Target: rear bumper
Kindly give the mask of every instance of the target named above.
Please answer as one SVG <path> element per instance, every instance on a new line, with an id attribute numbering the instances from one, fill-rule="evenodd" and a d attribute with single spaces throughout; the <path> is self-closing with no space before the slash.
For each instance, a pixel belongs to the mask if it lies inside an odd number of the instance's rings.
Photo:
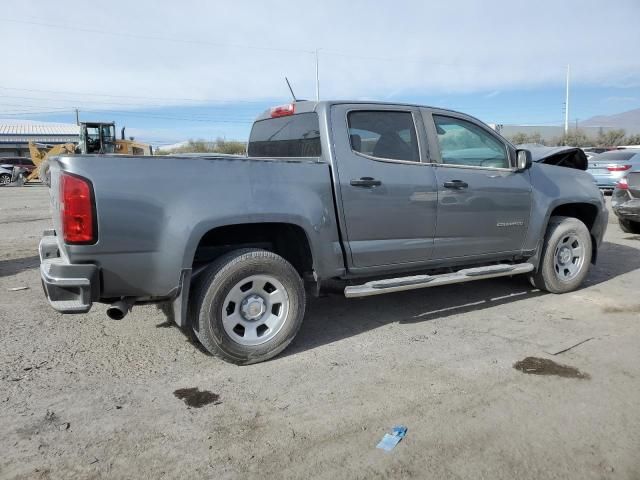
<path id="1" fill-rule="evenodd" d="M 46 231 L 39 244 L 40 272 L 44 292 L 51 306 L 56 310 L 62 313 L 85 313 L 91 309 L 93 301 L 99 298 L 99 275 L 98 266 L 91 264 L 71 264 L 61 256 L 58 244 L 58 238 L 53 231 Z"/>
<path id="2" fill-rule="evenodd" d="M 616 216 L 620 218 L 632 220 L 636 221 L 640 220 L 640 199 L 632 199 L 625 202 L 612 205 L 612 209 Z"/>
<path id="3" fill-rule="evenodd" d="M 626 190 L 615 189 L 613 193 L 611 201 L 612 210 L 617 217 L 624 219 L 632 220 L 636 221 L 640 220 L 640 198 L 635 198 Z"/>

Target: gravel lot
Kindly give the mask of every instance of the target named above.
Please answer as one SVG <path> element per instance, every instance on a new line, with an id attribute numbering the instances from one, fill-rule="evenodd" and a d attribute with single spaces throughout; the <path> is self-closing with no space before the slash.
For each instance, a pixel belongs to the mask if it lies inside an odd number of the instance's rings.
<path id="1" fill-rule="evenodd" d="M 0 478 L 330 478 L 336 478 L 639 479 L 640 467 L 640 237 L 622 233 L 612 217 L 599 259 L 582 290 L 559 297 L 533 290 L 524 278 L 498 279 L 355 300 L 334 296 L 311 300 L 302 330 L 290 348 L 273 361 L 248 367 L 233 366 L 207 356 L 153 307 L 137 307 L 123 322 L 109 321 L 101 304 L 84 316 L 63 316 L 50 309 L 40 288 L 37 247 L 41 231 L 50 226 L 47 189 L 41 186 L 0 189 Z M 579 374 L 567 376 L 525 374 L 513 365 L 527 357 L 540 357 L 579 369 Z M 188 387 L 216 393 L 217 400 L 198 408 L 189 406 L 173 392 Z M 383 435 L 398 423 L 408 426 L 407 436 L 390 454 L 374 448 Z M 552 354 L 585 341 L 563 353 Z"/>

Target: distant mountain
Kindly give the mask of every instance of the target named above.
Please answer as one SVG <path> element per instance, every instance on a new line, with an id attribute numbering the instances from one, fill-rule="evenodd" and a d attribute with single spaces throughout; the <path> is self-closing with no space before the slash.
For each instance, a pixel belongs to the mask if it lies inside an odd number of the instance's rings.
<path id="1" fill-rule="evenodd" d="M 631 130 L 635 130 L 640 128 L 640 108 L 611 115 L 599 115 L 580 122 L 580 127 L 609 127 L 626 129 Z"/>

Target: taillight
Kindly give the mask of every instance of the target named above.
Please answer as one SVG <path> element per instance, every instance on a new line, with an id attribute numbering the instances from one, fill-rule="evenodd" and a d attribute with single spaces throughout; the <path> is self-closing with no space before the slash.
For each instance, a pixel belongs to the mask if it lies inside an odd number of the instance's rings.
<path id="1" fill-rule="evenodd" d="M 616 184 L 616 188 L 617 188 L 620 190 L 628 190 L 628 182 L 626 178 L 621 178 Z"/>
<path id="2" fill-rule="evenodd" d="M 611 165 L 607 167 L 607 170 L 612 172 L 621 171 L 625 171 L 631 168 L 631 165 Z"/>
<path id="3" fill-rule="evenodd" d="M 66 173 L 62 173 L 60 185 L 61 213 L 63 236 L 65 243 L 72 244 L 88 244 L 95 243 L 97 237 L 96 233 L 94 205 L 92 186 L 88 179 Z"/>
<path id="4" fill-rule="evenodd" d="M 271 108 L 270 114 L 272 118 L 274 118 L 292 115 L 295 113 L 295 104 L 290 104 L 282 105 Z"/>

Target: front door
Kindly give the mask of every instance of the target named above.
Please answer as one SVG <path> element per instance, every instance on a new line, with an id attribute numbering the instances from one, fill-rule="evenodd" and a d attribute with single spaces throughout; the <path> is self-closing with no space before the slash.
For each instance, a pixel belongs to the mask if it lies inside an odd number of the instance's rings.
<path id="1" fill-rule="evenodd" d="M 430 129 L 437 139 L 437 146 L 440 156 L 436 172 L 438 187 L 438 216 L 433 259 L 444 259 L 479 256 L 521 251 L 529 223 L 531 204 L 531 187 L 529 171 L 519 172 L 512 167 L 509 150 L 505 142 L 480 124 L 454 116 L 433 114 Z"/>
<path id="2" fill-rule="evenodd" d="M 437 204 L 436 180 L 433 167 L 428 161 L 422 121 L 416 109 L 380 106 L 352 105 L 335 105 L 331 114 L 337 174 L 341 202 L 338 206 L 341 210 L 346 237 L 346 245 L 355 269 L 389 265 L 426 262 L 430 259 L 435 231 Z"/>

